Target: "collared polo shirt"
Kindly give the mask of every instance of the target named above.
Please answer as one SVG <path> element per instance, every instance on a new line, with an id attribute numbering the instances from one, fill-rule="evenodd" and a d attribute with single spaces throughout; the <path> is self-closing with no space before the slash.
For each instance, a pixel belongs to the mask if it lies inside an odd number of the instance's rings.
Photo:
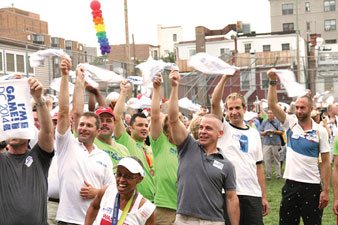
<path id="1" fill-rule="evenodd" d="M 178 158 L 179 162 L 178 173 L 178 202 L 177 213 L 185 215 L 192 216 L 203 219 L 215 221 L 224 221 L 223 215 L 224 215 L 223 209 L 224 199 L 222 195 L 222 188 L 226 191 L 236 190 L 236 186 L 235 169 L 231 162 L 219 151 L 219 152 L 207 155 L 203 147 L 188 134 L 187 137 L 181 145 L 177 146 L 178 150 Z"/>
<path id="2" fill-rule="evenodd" d="M 302 127 L 299 125 L 297 117 L 292 115 L 291 116 L 287 114 L 283 125 L 286 131 L 287 143 L 286 165 L 284 174 L 283 178 L 293 180 L 300 182 L 318 184 L 321 182 L 319 170 L 318 159 L 319 154 L 329 152 L 330 148 L 328 140 L 328 134 L 324 127 L 321 126 L 312 120 L 312 129 L 304 131 Z M 319 139 L 318 136 L 318 131 L 319 133 Z"/>

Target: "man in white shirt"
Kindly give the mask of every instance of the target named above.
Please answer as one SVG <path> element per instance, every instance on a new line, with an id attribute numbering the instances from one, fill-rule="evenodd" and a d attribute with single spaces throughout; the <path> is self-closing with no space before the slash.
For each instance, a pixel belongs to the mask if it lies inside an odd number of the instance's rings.
<path id="1" fill-rule="evenodd" d="M 244 123 L 244 114 L 247 108 L 246 106 L 244 97 L 237 93 L 232 93 L 225 100 L 227 111 L 230 121 L 229 123 L 223 118 L 223 130 L 224 134 L 218 141 L 217 146 L 221 149 L 223 153 L 233 164 L 236 170 L 236 192 L 239 198 L 240 212 L 240 224 L 261 225 L 263 224 L 263 216 L 267 215 L 269 211 L 269 207 L 265 187 L 264 169 L 262 164 L 263 160 L 262 147 L 261 140 L 259 134 L 255 129 L 251 128 Z M 220 103 L 224 92 L 224 86 L 229 75 L 224 75 L 216 86 L 212 95 L 212 102 L 211 113 L 216 115 L 220 118 L 223 117 L 222 110 Z M 224 216 L 228 225 L 227 215 Z"/>
<path id="2" fill-rule="evenodd" d="M 60 200 L 57 217 L 58 224 L 83 224 L 85 219 L 86 212 L 92 200 L 103 186 L 114 183 L 113 168 L 111 160 L 108 154 L 96 147 L 93 143 L 95 138 L 100 133 L 100 119 L 94 112 L 86 112 L 81 115 L 77 112 L 83 111 L 77 108 L 84 106 L 84 94 L 73 98 L 73 116 L 74 128 L 78 135 L 77 140 L 74 136 L 71 131 L 69 113 L 69 95 L 68 82 L 70 66 L 70 61 L 63 58 L 60 65 L 61 75 L 61 83 L 59 99 L 59 105 L 58 120 L 56 136 L 56 150 L 58 158 L 58 171 L 60 183 Z M 83 68 L 76 69 L 76 81 L 74 93 L 79 93 L 84 90 L 84 81 Z"/>
<path id="3" fill-rule="evenodd" d="M 287 148 L 285 172 L 283 178 L 287 180 L 282 190 L 282 198 L 280 206 L 280 225 L 299 224 L 301 215 L 304 225 L 321 224 L 323 210 L 327 205 L 329 200 L 330 170 L 328 134 L 324 127 L 320 126 L 310 118 L 311 112 L 314 107 L 311 97 L 307 95 L 298 98 L 295 103 L 295 112 L 296 116 L 290 116 L 283 111 L 278 104 L 276 87 L 278 78 L 276 73 L 271 70 L 267 73 L 270 80 L 269 84 L 268 99 L 269 108 L 281 123 L 286 131 L 287 141 Z M 321 179 L 323 184 L 323 189 L 321 186 Z M 321 162 L 318 161 L 321 156 Z"/>

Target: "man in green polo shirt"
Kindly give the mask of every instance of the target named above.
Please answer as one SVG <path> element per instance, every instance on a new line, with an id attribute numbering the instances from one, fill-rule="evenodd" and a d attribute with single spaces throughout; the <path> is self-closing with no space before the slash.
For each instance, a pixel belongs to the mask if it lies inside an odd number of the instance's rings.
<path id="1" fill-rule="evenodd" d="M 101 130 L 100 134 L 95 138 L 94 143 L 98 148 L 108 153 L 112 160 L 113 164 L 114 165 L 118 165 L 119 161 L 123 158 L 129 156 L 129 152 L 127 148 L 124 146 L 120 144 L 115 142 L 112 137 L 114 129 L 115 123 L 115 116 L 112 109 L 109 107 L 100 107 L 94 112 L 100 117 L 101 125 L 100 130 Z"/>
<path id="2" fill-rule="evenodd" d="M 144 143 L 144 142 L 147 137 L 149 132 L 147 119 L 144 114 L 134 114 L 131 119 L 130 123 L 131 129 L 131 136 L 127 133 L 124 125 L 122 116 L 124 111 L 125 101 L 128 93 L 131 87 L 129 81 L 130 80 L 123 80 L 120 85 L 121 90 L 120 95 L 115 106 L 114 111 L 116 118 L 116 123 L 114 133 L 115 141 L 127 147 L 131 156 L 134 156 L 140 159 L 144 165 L 144 168 L 146 175 L 141 183 L 137 185 L 137 190 L 146 198 L 152 202 L 154 202 L 154 196 L 155 192 L 154 181 L 152 174 L 152 157 L 151 148 Z"/>

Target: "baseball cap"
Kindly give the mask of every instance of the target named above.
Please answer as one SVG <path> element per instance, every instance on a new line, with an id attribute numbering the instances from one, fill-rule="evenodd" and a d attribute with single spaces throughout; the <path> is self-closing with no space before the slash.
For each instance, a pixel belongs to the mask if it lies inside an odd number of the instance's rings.
<path id="1" fill-rule="evenodd" d="M 120 160 L 118 165 L 113 168 L 117 168 L 118 166 L 122 166 L 129 170 L 131 173 L 135 174 L 139 173 L 142 177 L 145 177 L 145 173 L 143 168 L 142 167 L 139 162 L 137 162 L 134 158 L 128 157 L 126 157 Z"/>
<path id="2" fill-rule="evenodd" d="M 101 107 L 99 108 L 94 112 L 98 115 L 99 115 L 103 113 L 108 113 L 114 117 L 114 121 L 116 118 L 113 111 L 110 107 Z"/>
<path id="3" fill-rule="evenodd" d="M 57 120 L 58 118 L 58 113 L 56 113 L 52 116 L 52 120 Z"/>

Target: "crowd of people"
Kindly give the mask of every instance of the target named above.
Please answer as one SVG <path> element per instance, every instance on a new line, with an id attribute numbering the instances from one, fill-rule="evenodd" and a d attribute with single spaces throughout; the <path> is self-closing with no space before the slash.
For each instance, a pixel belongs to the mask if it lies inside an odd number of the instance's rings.
<path id="1" fill-rule="evenodd" d="M 332 179 L 334 196 L 333 213 L 338 214 L 338 112 L 336 104 L 329 104 L 325 113 L 323 107 L 318 107 L 310 93 L 296 99 L 294 105 L 285 109 L 278 104 L 276 86 L 279 79 L 273 70 L 268 71 L 269 85 L 267 102 L 268 108 L 264 109 L 261 101 L 250 113 L 243 95 L 234 92 L 225 98 L 224 109 L 221 104 L 226 82 L 231 75 L 223 75 L 212 93 L 210 114 L 205 106 L 188 119 L 180 112 L 178 104 L 178 91 L 180 83 L 180 73 L 174 69 L 169 76 L 171 92 L 165 108 L 161 103 L 162 74 L 157 75 L 153 82 L 152 98 L 149 113 L 137 112 L 131 115 L 125 112 L 125 103 L 133 87 L 128 79 L 120 83 L 120 95 L 116 101 L 105 100 L 98 89 L 88 85 L 85 81 L 83 67 L 77 68 L 73 98 L 71 102 L 68 85 L 71 62 L 63 57 L 60 64 L 61 79 L 57 113 L 51 116 L 52 105 L 43 96 L 43 88 L 40 82 L 34 78 L 29 78 L 35 121 L 36 139 L 13 138 L 0 143 L 0 224 L 11 225 L 17 224 L 42 225 L 95 224 L 99 225 L 118 224 L 132 225 L 143 224 L 151 225 L 190 224 L 263 225 L 263 216 L 269 215 L 270 209 L 265 182 L 271 179 L 285 179 L 277 224 L 285 225 L 299 224 L 301 217 L 305 225 L 321 224 L 324 207 L 328 206 L 332 165 Z M 89 94 L 88 110 L 84 110 L 86 90 Z M 273 174 L 272 164 L 274 164 L 276 178 Z"/>

